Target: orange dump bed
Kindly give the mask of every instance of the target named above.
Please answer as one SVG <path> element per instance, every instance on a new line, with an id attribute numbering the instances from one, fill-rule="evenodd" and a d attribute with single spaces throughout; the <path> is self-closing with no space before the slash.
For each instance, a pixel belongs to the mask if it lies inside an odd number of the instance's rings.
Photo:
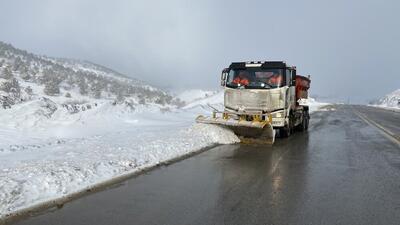
<path id="1" fill-rule="evenodd" d="M 308 90 L 310 87 L 311 80 L 307 77 L 299 75 L 297 75 L 296 78 L 296 100 L 300 99 L 301 98 L 308 98 Z"/>

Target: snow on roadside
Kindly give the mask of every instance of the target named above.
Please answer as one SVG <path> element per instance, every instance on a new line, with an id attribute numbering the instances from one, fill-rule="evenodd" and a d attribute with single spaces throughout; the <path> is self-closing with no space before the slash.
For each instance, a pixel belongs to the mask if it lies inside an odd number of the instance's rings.
<path id="1" fill-rule="evenodd" d="M 45 122 L 37 120 L 43 116 L 34 113 L 27 115 L 26 108 L 21 106 L 22 112 L 13 111 L 17 118 L 8 118 L 21 123 L 25 117 L 27 124 L 14 124 L 6 120 L 11 114 L 1 115 L 0 119 L 5 118 L 0 126 L 0 217 L 19 209 L 25 208 L 44 201 L 62 197 L 81 190 L 87 187 L 126 173 L 131 173 L 202 149 L 215 144 L 230 144 L 240 141 L 231 131 L 214 125 L 194 124 L 195 112 L 176 112 L 162 113 L 158 110 L 144 109 L 136 109 L 133 113 L 128 110 L 117 113 L 115 108 L 112 110 L 106 105 L 85 112 L 81 112 L 79 116 L 75 113 L 72 118 L 61 120 L 65 116 L 60 112 L 55 112 L 54 117 Z"/>
<path id="2" fill-rule="evenodd" d="M 207 91 L 199 89 L 193 89 L 191 90 L 187 90 L 180 93 L 175 97 L 177 97 L 181 100 L 188 104 L 189 103 L 191 103 L 197 100 L 204 99 L 206 99 L 211 96 L 216 94 L 219 91 Z"/>
<path id="3" fill-rule="evenodd" d="M 2 153 L 0 171 L 1 175 L 0 184 L 0 216 L 18 209 L 23 208 L 38 202 L 60 197 L 80 190 L 86 187 L 112 178 L 123 173 L 137 171 L 180 156 L 196 151 L 214 144 L 226 144 L 238 142 L 237 138 L 231 131 L 215 126 L 197 124 L 188 128 L 166 126 L 138 127 L 120 130 L 117 132 L 105 135 L 97 135 L 86 138 L 77 138 L 65 140 L 59 139 L 47 145 L 39 147 L 35 146 L 29 146 L 9 152 Z"/>
<path id="4" fill-rule="evenodd" d="M 400 110 L 400 89 L 398 89 L 388 94 L 382 98 L 376 103 L 378 104 L 374 104 L 370 105 L 373 106 L 398 111 Z"/>
<path id="5" fill-rule="evenodd" d="M 210 107 L 223 107 L 223 92 L 213 92 L 201 98 L 195 97 L 185 99 L 190 103 L 180 110 L 162 113 L 159 108 L 150 106 L 137 107 L 133 110 L 126 106 L 120 105 L 115 106 L 108 102 L 99 102 L 96 108 L 74 114 L 67 114 L 61 107 L 54 112 L 47 112 L 52 107 L 46 107 L 39 111 L 31 109 L 38 109 L 43 102 L 31 102 L 26 105 L 19 105 L 10 110 L 0 111 L 0 218 L 5 215 L 41 202 L 58 198 L 83 190 L 90 186 L 113 178 L 123 174 L 135 172 L 216 144 L 229 144 L 239 142 L 237 136 L 231 131 L 214 125 L 194 124 L 194 118 L 199 114 L 206 114 L 210 112 Z M 309 103 L 311 111 L 316 111 L 320 106 L 328 105 L 310 99 Z M 45 115 L 52 113 L 50 118 Z"/>
<path id="6" fill-rule="evenodd" d="M 324 103 L 316 101 L 314 98 L 308 98 L 307 100 L 307 104 L 309 107 L 310 114 L 311 113 L 318 111 L 324 111 L 324 106 L 331 105 L 331 103 Z"/>

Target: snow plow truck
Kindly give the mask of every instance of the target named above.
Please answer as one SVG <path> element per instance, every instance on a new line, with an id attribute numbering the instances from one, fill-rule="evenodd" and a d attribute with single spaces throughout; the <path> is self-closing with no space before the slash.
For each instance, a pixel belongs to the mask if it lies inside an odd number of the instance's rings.
<path id="1" fill-rule="evenodd" d="M 197 123 L 215 124 L 223 126 L 233 130 L 240 138 L 244 142 L 251 140 L 255 140 L 259 142 L 272 144 L 275 140 L 276 132 L 281 137 L 289 137 L 295 130 L 304 131 L 308 129 L 309 119 L 309 107 L 307 106 L 308 92 L 311 83 L 310 76 L 303 76 L 297 75 L 295 66 L 290 66 L 282 61 L 254 61 L 250 62 L 235 62 L 223 70 L 221 76 L 221 85 L 224 89 L 224 111 L 214 109 L 211 116 L 205 116 L 201 115 L 196 118 Z"/>

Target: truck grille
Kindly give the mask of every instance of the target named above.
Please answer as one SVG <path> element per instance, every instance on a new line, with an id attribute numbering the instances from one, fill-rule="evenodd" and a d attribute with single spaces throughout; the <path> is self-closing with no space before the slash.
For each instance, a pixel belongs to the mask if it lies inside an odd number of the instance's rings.
<path id="1" fill-rule="evenodd" d="M 279 89 L 268 90 L 242 89 L 233 89 L 227 88 L 225 91 L 224 99 L 225 107 L 240 111 L 271 111 L 279 108 L 283 108 L 284 102 L 281 96 L 281 90 Z"/>

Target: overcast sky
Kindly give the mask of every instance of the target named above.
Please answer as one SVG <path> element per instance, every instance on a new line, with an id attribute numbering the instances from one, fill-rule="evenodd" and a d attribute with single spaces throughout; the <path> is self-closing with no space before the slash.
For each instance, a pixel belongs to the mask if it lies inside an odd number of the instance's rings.
<path id="1" fill-rule="evenodd" d="M 40 54 L 51 56 L 84 59 L 103 65 L 158 86 L 177 89 L 194 88 L 218 89 L 220 71 L 232 61 L 257 60 L 284 60 L 291 64 L 296 65 L 300 74 L 312 74 L 312 94 L 322 96 L 335 97 L 353 102 L 365 101 L 379 97 L 400 87 L 400 1 L 341 0 L 329 1 L 226 1 L 208 0 L 204 1 L 158 0 L 115 0 L 111 1 L 91 0 L 0 0 L 0 40 L 10 43 L 16 47 Z"/>

